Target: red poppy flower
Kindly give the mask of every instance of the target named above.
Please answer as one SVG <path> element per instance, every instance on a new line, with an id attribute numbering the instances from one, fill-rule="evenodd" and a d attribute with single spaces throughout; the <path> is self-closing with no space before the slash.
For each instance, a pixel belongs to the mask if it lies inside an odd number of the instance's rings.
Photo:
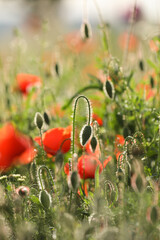
<path id="1" fill-rule="evenodd" d="M 30 163 L 33 159 L 35 157 L 36 153 L 34 150 L 31 140 L 26 136 L 18 132 L 11 123 L 8 123 L 0 129 L 0 170 L 5 170 L 12 166 L 16 164 L 26 164 Z"/>
<path id="2" fill-rule="evenodd" d="M 41 86 L 42 82 L 40 78 L 37 76 L 31 74 L 21 73 L 19 74 L 18 74 L 16 78 L 17 80 L 18 85 L 18 89 L 24 94 L 26 95 L 29 91 L 29 89 L 32 87 L 36 87 L 34 86 L 38 87 Z"/>
<path id="3" fill-rule="evenodd" d="M 82 155 L 78 160 L 77 169 L 78 167 L 78 172 L 81 178 L 81 179 L 94 178 L 95 176 L 95 172 L 97 167 L 99 166 L 99 172 L 100 174 L 103 168 L 102 164 L 96 156 L 92 155 Z"/>
<path id="4" fill-rule="evenodd" d="M 114 152 L 116 156 L 117 161 L 119 156 L 122 152 L 122 148 L 125 142 L 125 140 L 123 136 L 124 135 L 116 135 L 115 142 L 115 151 Z"/>
<path id="5" fill-rule="evenodd" d="M 71 138 L 71 132 L 72 128 L 73 127 L 69 126 L 66 128 L 54 128 L 47 131 L 42 135 L 42 138 L 44 149 L 47 153 L 52 155 L 56 155 L 59 150 L 61 150 L 63 154 L 64 153 L 68 152 L 70 150 L 71 142 L 71 141 L 67 138 Z M 41 142 L 40 137 L 36 137 L 34 140 L 40 145 L 41 145 Z M 65 141 L 65 139 L 68 139 L 68 140 Z"/>
<path id="6" fill-rule="evenodd" d="M 110 155 L 107 159 L 104 160 L 103 165 L 102 164 L 97 157 L 93 154 L 87 154 L 85 155 L 81 155 L 83 156 L 79 157 L 77 165 L 78 172 L 80 176 L 81 179 L 94 178 L 95 176 L 95 172 L 98 165 L 99 165 L 99 173 L 101 173 L 103 169 L 104 168 L 105 168 L 108 163 L 109 162 L 113 159 L 112 158 Z M 64 171 L 67 176 L 69 176 L 69 163 L 66 163 L 64 167 Z"/>
<path id="7" fill-rule="evenodd" d="M 96 120 L 98 122 L 99 126 L 103 126 L 103 121 L 97 114 L 93 113 L 92 116 L 93 120 Z"/>
<path id="8" fill-rule="evenodd" d="M 138 45 L 138 40 L 136 36 L 132 34 L 130 34 L 129 38 L 128 47 L 128 51 L 135 51 L 137 49 Z M 118 41 L 121 48 L 121 49 L 125 49 L 127 44 L 128 34 L 129 33 L 126 32 L 122 33 L 119 37 Z"/>

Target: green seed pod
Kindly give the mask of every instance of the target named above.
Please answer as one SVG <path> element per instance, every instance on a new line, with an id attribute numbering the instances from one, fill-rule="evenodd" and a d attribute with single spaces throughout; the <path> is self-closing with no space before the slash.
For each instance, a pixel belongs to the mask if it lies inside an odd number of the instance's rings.
<path id="1" fill-rule="evenodd" d="M 39 194 L 39 199 L 42 205 L 45 209 L 49 209 L 51 205 L 51 197 L 49 193 L 45 190 L 41 190 Z"/>
<path id="2" fill-rule="evenodd" d="M 43 114 L 44 120 L 47 125 L 50 125 L 50 120 L 48 115 L 45 111 Z"/>
<path id="3" fill-rule="evenodd" d="M 43 123 L 44 121 L 42 116 L 38 111 L 35 115 L 34 121 L 36 126 L 41 130 L 43 125 Z"/>
<path id="4" fill-rule="evenodd" d="M 150 214 L 150 218 L 152 222 L 152 223 L 156 223 L 158 219 L 158 211 L 156 206 L 153 206 L 151 209 Z"/>
<path id="5" fill-rule="evenodd" d="M 83 40 L 85 40 L 91 38 L 92 34 L 91 27 L 89 23 L 82 23 L 81 28 L 81 35 Z"/>
<path id="6" fill-rule="evenodd" d="M 75 191 L 76 192 L 79 186 L 79 179 L 77 171 L 73 171 L 71 175 L 71 184 L 73 191 Z"/>
<path id="7" fill-rule="evenodd" d="M 144 71 L 144 64 L 143 60 L 140 60 L 139 63 L 139 67 L 141 71 Z"/>
<path id="8" fill-rule="evenodd" d="M 104 87 L 103 87 L 105 95 L 109 98 L 112 99 L 114 99 L 115 91 L 113 83 L 109 80 L 106 80 L 104 84 Z"/>
<path id="9" fill-rule="evenodd" d="M 80 142 L 82 146 L 85 146 L 89 139 L 90 139 L 92 132 L 92 127 L 89 125 L 84 125 L 84 126 L 81 131 L 80 134 Z"/>
<path id="10" fill-rule="evenodd" d="M 90 143 L 92 151 L 95 152 L 95 150 L 97 146 L 97 139 L 94 135 L 91 139 L 91 142 Z"/>

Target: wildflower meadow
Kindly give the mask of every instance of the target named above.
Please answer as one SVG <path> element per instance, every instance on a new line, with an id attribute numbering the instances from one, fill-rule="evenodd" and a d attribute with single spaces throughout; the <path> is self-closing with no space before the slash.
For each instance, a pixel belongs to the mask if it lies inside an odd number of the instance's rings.
<path id="1" fill-rule="evenodd" d="M 127 16 L 129 18 L 127 29 L 119 33 L 111 31 L 110 26 L 104 22 L 96 3 L 97 15 L 99 19 L 99 25 L 93 28 L 88 18 L 83 19 L 81 25 L 75 30 L 61 34 L 55 34 L 48 21 L 42 21 L 40 29 L 31 36 L 17 28 L 13 31 L 11 40 L 5 48 L 0 50 L 0 183 L 0 240 L 62 240 L 160 240 L 160 89 L 160 38 L 158 34 L 144 39 L 133 30 L 139 20 L 138 11 L 135 4 Z"/>

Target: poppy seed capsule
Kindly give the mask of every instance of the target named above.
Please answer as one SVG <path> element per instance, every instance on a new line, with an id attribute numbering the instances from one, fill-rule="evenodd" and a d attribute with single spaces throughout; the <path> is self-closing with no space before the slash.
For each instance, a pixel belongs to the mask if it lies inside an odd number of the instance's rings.
<path id="1" fill-rule="evenodd" d="M 47 209 L 50 208 L 51 204 L 51 197 L 49 193 L 45 190 L 41 190 L 39 194 L 39 199 L 43 207 Z"/>
<path id="2" fill-rule="evenodd" d="M 35 115 L 34 121 L 36 126 L 41 130 L 41 129 L 43 125 L 43 117 L 42 116 L 38 111 Z"/>
<path id="3" fill-rule="evenodd" d="M 113 83 L 109 80 L 106 80 L 104 84 L 104 87 L 103 87 L 105 95 L 111 99 L 114 99 L 115 91 Z"/>
<path id="4" fill-rule="evenodd" d="M 91 27 L 89 23 L 82 23 L 81 28 L 81 36 L 83 40 L 85 40 L 91 38 L 92 34 L 92 32 Z"/>
<path id="5" fill-rule="evenodd" d="M 84 125 L 84 126 L 81 131 L 80 134 L 80 142 L 82 146 L 85 146 L 89 139 L 90 139 L 92 132 L 92 127 L 89 125 Z"/>

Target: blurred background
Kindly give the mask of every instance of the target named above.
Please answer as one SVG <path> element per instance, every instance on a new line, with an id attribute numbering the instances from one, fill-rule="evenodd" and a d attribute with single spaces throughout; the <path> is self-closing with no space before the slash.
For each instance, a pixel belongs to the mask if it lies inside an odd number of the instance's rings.
<path id="1" fill-rule="evenodd" d="M 160 15 L 160 0 L 113 0 L 111 1 L 101 0 L 42 0 L 0 0 L 0 38 L 1 42 L 9 40 L 12 35 L 14 29 L 17 28 L 22 31 L 32 34 L 37 32 L 41 30 L 43 23 L 47 21 L 52 28 L 51 33 L 56 34 L 73 30 L 79 28 L 82 22 L 82 18 L 86 15 L 93 28 L 99 24 L 99 18 L 96 5 L 100 11 L 104 21 L 113 29 L 117 31 L 121 31 L 126 28 L 134 5 L 136 2 L 137 10 L 137 15 L 136 20 L 140 30 L 140 34 L 143 34 L 144 38 L 148 34 L 155 34 L 155 32 L 159 31 Z"/>

